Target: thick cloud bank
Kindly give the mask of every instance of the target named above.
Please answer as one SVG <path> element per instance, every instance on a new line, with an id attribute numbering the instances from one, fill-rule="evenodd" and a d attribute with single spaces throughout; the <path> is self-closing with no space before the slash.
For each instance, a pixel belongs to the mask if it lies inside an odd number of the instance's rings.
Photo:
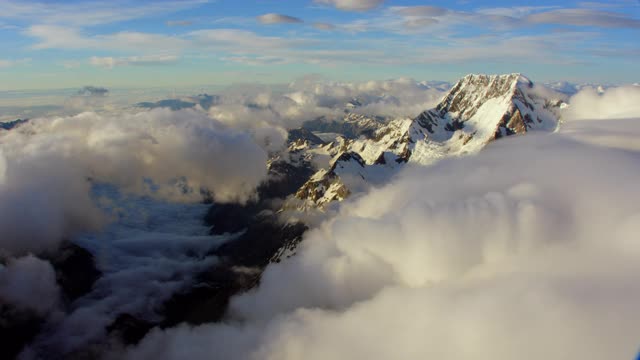
<path id="1" fill-rule="evenodd" d="M 58 305 L 59 299 L 59 288 L 56 282 L 54 270 L 48 262 L 39 259 L 30 255 L 20 258 L 10 260 L 6 266 L 0 266 L 0 303 L 5 302 L 17 307 L 34 311 L 39 314 L 44 315 L 54 309 Z"/>
<path id="2" fill-rule="evenodd" d="M 236 86 L 228 89 L 222 93 L 220 102 L 210 108 L 210 116 L 228 125 L 244 129 L 261 129 L 271 127 L 286 129 L 299 127 L 304 121 L 313 120 L 319 117 L 325 117 L 331 120 L 340 120 L 344 115 L 346 110 L 366 115 L 388 117 L 412 117 L 434 106 L 443 96 L 449 87 L 449 83 L 437 82 L 432 83 L 420 82 L 406 78 L 390 80 L 353 83 L 341 83 L 326 81 L 316 77 L 310 76 L 296 80 L 283 89 L 262 88 L 255 86 Z"/>
<path id="3" fill-rule="evenodd" d="M 564 116 L 570 120 L 618 119 L 627 118 L 635 118 L 640 117 L 640 86 L 623 86 L 609 88 L 601 92 L 594 88 L 589 87 L 582 90 L 570 99 L 570 105 L 566 110 Z"/>
<path id="4" fill-rule="evenodd" d="M 0 228 L 2 232 L 0 247 L 4 252 L 15 254 L 52 248 L 60 241 L 84 230 L 95 229 L 106 220 L 97 209 L 90 195 L 91 182 L 111 183 L 126 192 L 179 201 L 197 201 L 202 199 L 204 190 L 218 202 L 245 201 L 252 197 L 255 189 L 266 175 L 266 153 L 249 134 L 236 131 L 210 118 L 203 111 L 155 109 L 136 113 L 104 115 L 89 112 L 70 117 L 35 119 L 13 130 L 0 133 Z"/>
<path id="5" fill-rule="evenodd" d="M 76 243 L 87 249 L 95 256 L 98 268 L 102 275 L 93 286 L 92 291 L 74 303 L 67 316 L 49 318 L 46 328 L 31 345 L 31 351 L 43 357 L 47 354 L 65 354 L 94 343 L 103 342 L 107 335 L 106 329 L 120 314 L 128 314 L 149 321 L 161 321 L 157 313 L 173 294 L 192 284 L 195 275 L 211 268 L 219 259 L 207 253 L 227 240 L 229 236 L 211 236 L 207 225 L 201 221 L 210 206 L 203 204 L 180 204 L 157 200 L 146 197 L 128 196 L 119 192 L 112 186 L 98 185 L 93 188 L 94 196 L 98 196 L 101 209 L 119 220 L 110 224 L 100 233 L 82 235 L 74 239 Z M 0 287 L 2 284 L 2 274 L 0 270 Z"/>
<path id="6" fill-rule="evenodd" d="M 527 135 L 498 141 L 476 156 L 445 160 L 429 167 L 409 169 L 394 182 L 344 206 L 336 217 L 307 234 L 296 256 L 268 267 L 258 288 L 233 300 L 227 323 L 155 331 L 127 353 L 129 359 L 206 359 L 212 356 L 233 359 L 388 359 L 392 358 L 485 359 L 567 359 L 633 358 L 637 354 L 640 292 L 636 274 L 640 271 L 640 247 L 636 239 L 640 229 L 640 193 L 636 190 L 640 172 L 640 153 L 634 147 L 593 145 L 592 141 L 580 141 L 580 133 L 589 133 L 590 122 L 581 122 L 568 134 Z M 640 142 L 640 127 L 637 123 L 608 121 L 611 138 L 621 127 Z"/>

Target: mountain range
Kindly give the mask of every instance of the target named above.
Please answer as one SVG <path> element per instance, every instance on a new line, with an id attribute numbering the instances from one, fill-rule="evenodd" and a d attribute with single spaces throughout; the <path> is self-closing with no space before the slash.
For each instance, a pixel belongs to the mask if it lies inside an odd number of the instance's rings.
<path id="1" fill-rule="evenodd" d="M 294 131 L 308 136 L 298 136 L 290 142 L 285 156 L 278 154 L 276 160 L 288 159 L 292 164 L 320 164 L 313 176 L 294 194 L 298 201 L 290 201 L 288 206 L 300 209 L 321 208 L 334 201 L 344 200 L 351 193 L 365 190 L 368 186 L 385 183 L 406 163 L 426 165 L 442 158 L 476 153 L 489 143 L 505 136 L 525 134 L 530 131 L 553 131 L 558 127 L 559 110 L 566 105 L 559 93 L 554 99 L 548 96 L 549 92 L 540 91 L 531 80 L 520 74 L 501 75 L 467 75 L 454 85 L 435 108 L 426 110 L 414 118 L 400 118 L 388 120 L 350 113 L 339 123 L 348 130 L 346 135 L 339 134 L 332 141 L 326 142 L 319 138 L 326 129 L 319 119 L 304 125 L 307 132 Z M 337 126 L 332 125 L 332 130 L 340 130 Z"/>
<path id="2" fill-rule="evenodd" d="M 233 239 L 207 253 L 219 259 L 214 266 L 199 274 L 193 274 L 193 286 L 180 289 L 157 308 L 158 318 L 146 319 L 127 312 L 120 313 L 104 330 L 105 336 L 130 344 L 137 343 L 153 327 L 171 327 L 181 323 L 197 324 L 220 321 L 224 316 L 230 297 L 253 287 L 259 283 L 262 270 L 270 263 L 294 256 L 305 232 L 311 224 L 306 222 L 316 214 L 322 214 L 346 199 L 389 181 L 406 166 L 414 165 L 427 166 L 443 158 L 471 155 L 480 151 L 489 143 L 508 136 L 521 136 L 533 131 L 553 132 L 559 125 L 559 110 L 566 105 L 563 94 L 542 90 L 521 74 L 500 75 L 467 75 L 451 87 L 436 106 L 410 118 L 375 117 L 358 113 L 364 102 L 356 99 L 343 104 L 344 114 L 341 119 L 311 118 L 299 128 L 289 130 L 286 149 L 272 154 L 266 165 L 269 169 L 268 178 L 257 190 L 257 198 L 245 204 L 212 204 L 204 220 L 209 227 L 211 235 L 227 235 Z M 95 264 L 94 255 L 74 245 L 72 256 L 61 256 L 71 253 L 68 245 L 52 264 L 59 278 L 66 281 L 62 289 L 68 299 L 80 298 L 88 293 L 101 275 Z M 13 355 L 34 338 L 43 327 L 44 319 L 16 316 L 0 324 L 0 334 L 10 334 Z M 182 102 L 140 104 L 141 107 L 173 106 L 177 108 L 209 105 L 216 97 L 202 95 Z M 2 126 L 9 131 L 25 121 L 19 120 Z M 72 274 L 91 274 L 78 281 Z M 12 313 L 13 309 L 2 309 L 2 313 Z M 12 333 L 12 328 L 22 331 Z"/>

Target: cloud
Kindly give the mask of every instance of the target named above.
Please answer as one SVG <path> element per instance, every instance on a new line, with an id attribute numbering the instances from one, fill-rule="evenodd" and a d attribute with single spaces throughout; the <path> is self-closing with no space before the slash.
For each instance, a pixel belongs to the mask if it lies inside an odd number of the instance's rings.
<path id="1" fill-rule="evenodd" d="M 569 101 L 570 106 L 563 112 L 563 118 L 570 120 L 585 120 L 608 119 L 635 118 L 640 118 L 640 87 L 634 86 L 611 87 L 601 93 L 591 87 L 585 88 L 572 97 Z"/>
<path id="2" fill-rule="evenodd" d="M 264 14 L 257 17 L 258 21 L 263 24 L 271 24 L 302 23 L 303 21 L 298 18 L 286 15 L 273 13 L 267 13 L 269 14 Z"/>
<path id="3" fill-rule="evenodd" d="M 416 116 L 426 109 L 433 107 L 444 95 L 442 89 L 432 87 L 408 78 L 400 78 L 391 80 L 348 83 L 337 83 L 318 81 L 311 79 L 301 79 L 291 84 L 291 88 L 296 91 L 287 95 L 293 99 L 301 106 L 308 107 L 318 106 L 331 107 L 339 107 L 356 98 L 363 105 L 353 109 L 354 112 L 372 116 L 407 117 Z"/>
<path id="4" fill-rule="evenodd" d="M 313 27 L 319 30 L 323 30 L 327 31 L 329 30 L 333 30 L 337 27 L 335 25 L 328 23 L 319 22 L 315 22 L 313 25 Z"/>
<path id="5" fill-rule="evenodd" d="M 356 99 L 361 105 L 351 111 L 372 116 L 414 116 L 436 104 L 444 94 L 443 90 L 408 78 L 380 81 L 355 82 L 351 83 L 333 82 L 310 76 L 296 79 L 286 89 L 277 91 L 267 88 L 262 89 L 255 86 L 234 86 L 220 93 L 222 102 L 209 110 L 210 116 L 228 125 L 246 129 L 265 127 L 277 127 L 283 130 L 299 127 L 304 121 L 324 117 L 330 120 L 340 121 L 344 116 L 344 110 L 348 103 Z"/>
<path id="6" fill-rule="evenodd" d="M 21 59 L 11 59 L 13 60 L 7 59 L 0 59 L 0 69 L 12 67 L 18 65 L 26 64 L 30 63 L 32 59 L 30 58 L 25 58 Z"/>
<path id="7" fill-rule="evenodd" d="M 210 205 L 202 204 L 179 204 L 122 194 L 113 186 L 97 185 L 92 191 L 100 200 L 101 209 L 117 219 L 100 233 L 88 234 L 76 237 L 74 241 L 93 252 L 102 275 L 94 284 L 91 292 L 79 300 L 69 313 L 50 320 L 44 330 L 31 345 L 31 350 L 41 356 L 66 355 L 91 343 L 99 343 L 107 337 L 106 328 L 114 322 L 119 315 L 127 314 L 149 321 L 159 321 L 158 311 L 166 300 L 194 282 L 196 275 L 210 269 L 218 263 L 218 259 L 208 253 L 229 239 L 229 236 L 210 236 L 208 226 L 201 221 Z"/>
<path id="8" fill-rule="evenodd" d="M 550 11 L 531 14 L 525 17 L 525 21 L 531 24 L 551 24 L 581 26 L 591 26 L 609 28 L 640 28 L 640 20 L 631 17 L 626 14 L 614 12 L 586 9 L 559 9 Z"/>
<path id="9" fill-rule="evenodd" d="M 76 165 L 71 163 L 58 154 L 42 151 L 55 145 L 56 135 L 52 134 L 47 141 L 35 141 L 28 146 L 21 140 L 17 142 L 13 135 L 0 134 L 2 141 L 0 148 L 0 162 L 4 163 L 4 178 L 0 185 L 0 225 L 3 235 L 0 239 L 0 254 L 19 255 L 56 249 L 61 241 L 80 232 L 99 229 L 104 219 L 91 200 L 86 175 Z M 18 132 L 19 128 L 8 132 L 13 133 Z"/>
<path id="10" fill-rule="evenodd" d="M 92 183 L 101 182 L 120 187 L 123 192 L 179 201 L 201 201 L 203 197 L 201 190 L 208 190 L 217 202 L 245 201 L 252 197 L 256 188 L 266 175 L 266 153 L 251 135 L 234 130 L 206 116 L 205 112 L 193 110 L 171 111 L 163 108 L 135 113 L 98 114 L 89 112 L 67 117 L 34 119 L 13 130 L 0 133 L 0 155 L 4 175 L 0 184 L 0 228 L 4 232 L 0 242 L 1 253 L 18 254 L 54 249 L 61 241 L 85 231 L 98 229 L 107 220 L 99 210 L 90 194 Z"/>
<path id="11" fill-rule="evenodd" d="M 89 86 L 84 86 L 75 94 L 64 100 L 64 108 L 68 110 L 77 111 L 77 112 L 104 109 L 108 104 L 108 98 L 109 90 L 103 87 Z"/>
<path id="12" fill-rule="evenodd" d="M 170 20 L 165 22 L 165 24 L 170 27 L 176 27 L 189 26 L 193 25 L 193 22 L 192 21 L 184 20 Z"/>
<path id="13" fill-rule="evenodd" d="M 28 20 L 34 23 L 49 24 L 56 24 L 68 26 L 94 26 L 172 13 L 182 10 L 193 8 L 208 2 L 207 0 L 163 1 L 139 4 L 134 4 L 124 1 L 92 1 L 80 3 L 67 4 L 58 2 L 40 2 L 5 0 L 0 2 L 0 18 Z"/>
<path id="14" fill-rule="evenodd" d="M 23 257 L 9 260 L 5 266 L 0 265 L 0 303 L 5 302 L 17 307 L 34 311 L 40 315 L 46 315 L 58 306 L 60 299 L 60 291 L 56 281 L 55 273 L 51 265 L 47 262 L 30 255 Z"/>
<path id="15" fill-rule="evenodd" d="M 383 4 L 384 0 L 314 0 L 314 2 L 320 4 L 329 5 L 341 10 L 352 11 L 364 11 L 373 9 Z"/>
<path id="16" fill-rule="evenodd" d="M 124 111 L 95 113 L 87 112 L 74 116 L 33 119 L 22 127 L 0 134 L 0 228 L 8 237 L 0 238 L 1 255 L 14 257 L 29 253 L 55 249 L 62 239 L 70 239 L 93 254 L 103 275 L 94 285 L 91 292 L 79 300 L 65 313 L 60 313 L 50 319 L 29 350 L 39 354 L 64 354 L 87 345 L 109 340 L 105 330 L 121 313 L 128 313 L 145 320 L 160 321 L 156 312 L 171 295 L 192 284 L 196 275 L 216 265 L 218 259 L 209 253 L 230 237 L 209 237 L 209 227 L 200 222 L 209 206 L 193 202 L 201 200 L 200 188 L 210 189 L 217 201 L 241 201 L 252 196 L 254 188 L 266 175 L 266 152 L 281 149 L 287 135 L 286 128 L 299 126 L 303 121 L 320 116 L 344 116 L 344 104 L 357 96 L 366 106 L 389 106 L 388 111 L 413 111 L 412 103 L 423 103 L 434 98 L 427 86 L 408 79 L 359 83 L 334 83 L 305 77 L 284 89 L 256 86 L 237 86 L 223 91 L 206 113 L 196 104 L 195 110 L 171 111 L 165 109 L 137 112 Z M 72 98 L 103 100 L 113 97 L 105 87 L 87 86 L 79 90 Z M 30 274 L 24 268 L 22 276 Z"/>
<path id="17" fill-rule="evenodd" d="M 563 65 L 589 62 L 593 54 L 607 52 L 631 59 L 635 53 L 617 45 L 603 44 L 600 33 L 579 31 L 550 32 L 534 35 L 521 33 L 525 28 L 541 25 L 541 21 L 551 21 L 545 17 L 557 10 L 546 7 L 530 7 L 481 9 L 474 12 L 465 12 L 430 6 L 392 7 L 385 10 L 377 17 L 357 20 L 343 24 L 315 24 L 316 29 L 343 31 L 354 33 L 373 31 L 405 36 L 413 40 L 406 42 L 399 42 L 387 37 L 329 40 L 312 34 L 279 36 L 269 35 L 236 28 L 203 29 L 175 35 L 134 32 L 120 32 L 108 34 L 90 34 L 76 28 L 53 25 L 33 25 L 24 33 L 37 39 L 33 49 L 74 49 L 109 50 L 132 55 L 116 57 L 111 56 L 95 57 L 95 65 L 110 68 L 121 65 L 171 63 L 171 58 L 186 52 L 207 52 L 222 60 L 256 66 L 290 64 L 308 64 L 329 67 L 345 64 L 399 65 L 483 61 L 516 61 L 527 63 L 532 61 Z M 286 19 L 278 14 L 266 14 L 264 20 L 278 22 Z M 470 27 L 474 29 L 473 34 L 463 33 Z M 416 34 L 433 35 L 416 38 Z"/>
<path id="18" fill-rule="evenodd" d="M 54 25 L 34 25 L 25 30 L 26 35 L 36 38 L 39 42 L 31 46 L 35 49 L 85 49 L 108 50 L 129 51 L 164 52 L 177 51 L 186 47 L 189 43 L 183 39 L 173 36 L 136 32 L 121 32 L 105 35 L 87 35 L 77 28 Z"/>
<path id="19" fill-rule="evenodd" d="M 227 50 L 240 51 L 242 48 L 245 53 L 251 49 L 258 49 L 264 51 L 292 48 L 303 45 L 307 42 L 303 39 L 290 39 L 282 37 L 272 36 L 264 36 L 251 31 L 232 29 L 212 29 L 208 30 L 200 30 L 189 33 L 196 43 L 205 46 L 217 47 L 223 50 Z M 269 53 L 259 53 L 262 55 L 269 55 Z"/>
<path id="20" fill-rule="evenodd" d="M 422 28 L 437 24 L 440 22 L 437 19 L 433 18 L 419 18 L 415 19 L 410 19 L 405 21 L 404 25 L 408 28 Z"/>
<path id="21" fill-rule="evenodd" d="M 114 58 L 115 57 L 91 57 L 89 61 L 90 64 L 97 67 L 102 67 L 110 69 L 120 66 L 144 66 L 167 65 L 174 64 L 179 60 L 178 56 L 172 55 L 149 55 L 147 56 L 138 56 Z"/>
<path id="22" fill-rule="evenodd" d="M 425 5 L 423 6 L 399 7 L 392 7 L 390 10 L 402 15 L 407 16 L 417 16 L 436 17 L 446 15 L 450 10 L 442 7 L 430 6 Z"/>
<path id="23" fill-rule="evenodd" d="M 109 92 L 110 91 L 106 88 L 102 87 L 88 86 L 84 86 L 83 88 L 78 91 L 78 95 L 91 96 L 106 96 Z"/>
<path id="24" fill-rule="evenodd" d="M 371 31 L 375 30 L 410 35 L 420 32 L 428 32 L 438 36 L 455 40 L 471 38 L 467 29 L 472 29 L 487 34 L 509 30 L 515 32 L 510 36 L 522 36 L 515 31 L 546 24 L 581 26 L 595 28 L 638 28 L 640 20 L 619 12 L 605 11 L 589 8 L 561 8 L 557 6 L 524 6 L 504 8 L 484 8 L 468 11 L 455 10 L 451 8 L 447 8 L 423 5 L 425 6 L 393 6 L 385 10 L 381 16 L 372 19 L 358 20 L 351 24 L 347 24 L 345 28 L 359 27 L 361 31 Z"/>
<path id="25" fill-rule="evenodd" d="M 580 142 L 562 131 L 552 134 L 530 135 L 497 141 L 476 156 L 442 161 L 432 166 L 409 168 L 392 183 L 345 204 L 337 216 L 307 234 L 295 256 L 267 268 L 257 289 L 233 299 L 225 323 L 154 331 L 127 353 L 127 359 L 205 359 L 214 351 L 222 357 L 239 359 L 416 358 L 458 359 L 471 356 L 482 359 L 562 359 L 569 353 L 581 359 L 628 358 L 638 353 L 635 329 L 640 318 L 636 310 L 640 290 L 635 275 L 639 269 L 640 249 L 635 238 L 640 226 L 640 194 L 635 190 L 640 173 L 640 153 Z M 640 138 L 640 127 L 609 119 L 608 136 L 622 132 Z M 588 130 L 590 122 L 575 122 Z"/>

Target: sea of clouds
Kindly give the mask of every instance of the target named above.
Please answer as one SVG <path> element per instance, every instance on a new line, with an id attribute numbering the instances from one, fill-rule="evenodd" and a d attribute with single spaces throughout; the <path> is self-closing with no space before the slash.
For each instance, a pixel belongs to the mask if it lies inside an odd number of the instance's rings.
<path id="1" fill-rule="evenodd" d="M 636 190 L 640 172 L 640 121 L 626 118 L 640 118 L 640 92 L 637 87 L 619 87 L 600 93 L 587 88 L 569 99 L 561 131 L 498 140 L 476 156 L 444 160 L 428 167 L 409 167 L 391 183 L 346 201 L 337 213 L 306 234 L 296 256 L 266 269 L 259 287 L 233 299 L 225 323 L 153 331 L 137 347 L 113 350 L 111 357 L 170 359 L 218 357 L 238 359 L 359 358 L 550 358 L 631 358 L 637 349 L 639 287 L 633 277 L 639 269 L 640 194 Z M 151 298 L 158 303 L 190 281 L 190 276 L 218 261 L 205 253 L 228 239 L 208 237 L 200 221 L 206 210 L 202 197 L 211 197 L 214 202 L 247 202 L 267 175 L 267 155 L 283 147 L 287 130 L 317 116 L 337 117 L 354 97 L 365 103 L 359 111 L 379 116 L 412 116 L 434 105 L 443 94 L 442 90 L 404 79 L 356 84 L 337 84 L 302 78 L 283 93 L 246 86 L 228 90 L 214 107 L 178 110 L 158 109 L 108 113 L 83 112 L 72 116 L 37 118 L 13 130 L 0 133 L 0 252 L 5 264 L 0 267 L 0 301 L 50 317 L 51 332 L 40 335 L 35 346 L 64 352 L 104 335 L 104 328 L 121 309 L 152 318 Z M 104 274 L 88 297 L 79 300 L 69 314 L 60 309 L 59 290 L 51 264 L 33 255 L 53 250 L 69 238 L 97 254 L 105 250 L 112 255 L 97 262 Z"/>
<path id="2" fill-rule="evenodd" d="M 520 137 L 496 142 L 475 157 L 445 160 L 429 167 L 408 169 L 398 180 L 343 206 L 339 214 L 307 234 L 296 256 L 268 267 L 258 288 L 233 299 L 227 323 L 153 331 L 139 346 L 128 351 L 128 359 L 149 359 L 208 358 L 213 354 L 232 359 L 423 358 L 458 359 L 462 358 L 497 359 L 632 358 L 638 350 L 637 330 L 640 287 L 634 277 L 640 269 L 640 246 L 636 240 L 640 227 L 640 193 L 636 192 L 640 169 L 640 153 L 635 149 L 612 148 L 579 140 L 580 127 L 573 127 L 573 136 L 560 133 Z M 640 123 L 610 121 L 610 126 L 623 126 L 640 141 Z"/>

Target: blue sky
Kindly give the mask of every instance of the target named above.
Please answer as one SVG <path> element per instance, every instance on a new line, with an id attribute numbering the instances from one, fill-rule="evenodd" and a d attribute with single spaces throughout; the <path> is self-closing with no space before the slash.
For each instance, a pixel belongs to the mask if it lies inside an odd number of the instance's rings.
<path id="1" fill-rule="evenodd" d="M 435 80 L 453 80 L 469 72 L 497 73 L 522 72 L 537 81 L 564 80 L 583 82 L 627 83 L 640 81 L 640 2 L 636 0 L 610 0 L 606 2 L 512 1 L 322 0 L 278 0 L 86 1 L 60 1 L 34 2 L 19 0 L 0 0 L 0 90 L 39 89 L 77 87 L 89 84 L 111 87 L 172 87 L 256 82 L 265 83 L 283 83 L 307 74 L 318 74 L 333 80 L 353 81 L 402 77 Z"/>

